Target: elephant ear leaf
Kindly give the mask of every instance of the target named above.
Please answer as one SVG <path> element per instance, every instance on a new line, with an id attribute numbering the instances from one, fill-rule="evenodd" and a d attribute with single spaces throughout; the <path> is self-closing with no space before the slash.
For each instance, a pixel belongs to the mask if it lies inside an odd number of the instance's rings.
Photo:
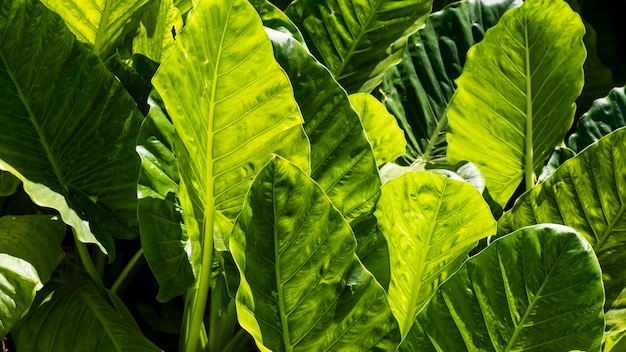
<path id="1" fill-rule="evenodd" d="M 540 0 L 529 0 L 519 7 L 506 12 L 495 27 L 487 32 L 484 39 L 469 50 L 463 72 L 456 82 L 458 89 L 448 108 L 449 127 L 447 136 L 448 144 L 447 157 L 450 165 L 465 160 L 475 163 L 483 173 L 489 193 L 498 204 L 504 207 L 521 182 L 525 180 L 526 189 L 532 188 L 538 175 L 554 149 L 562 140 L 573 122 L 576 99 L 582 90 L 584 79 L 582 68 L 586 53 L 582 40 L 584 33 L 584 26 L 581 19 L 564 1 Z"/>
<path id="2" fill-rule="evenodd" d="M 606 136 L 563 164 L 544 182 L 523 195 L 517 200 L 514 207 L 499 220 L 498 231 L 502 235 L 525 226 L 541 223 L 555 223 L 570 226 L 580 233 L 592 245 L 603 271 L 606 296 L 605 308 L 607 324 L 607 339 L 612 340 L 612 335 L 621 336 L 626 334 L 626 326 L 622 317 L 626 306 L 626 293 L 622 290 L 626 285 L 626 277 L 622 274 L 623 268 L 621 264 L 626 258 L 626 177 L 624 173 L 626 165 L 622 152 L 626 146 L 626 126 Z"/>
<path id="3" fill-rule="evenodd" d="M 77 267 L 68 262 L 44 287 L 37 295 L 30 312 L 11 333 L 16 345 L 16 349 L 22 351 L 86 351 L 103 352 L 114 351 L 119 352 L 126 351 L 149 352 L 161 350 L 147 339 L 133 323 L 126 321 L 108 303 L 88 276 Z"/>
<path id="4" fill-rule="evenodd" d="M 103 58 L 107 58 L 112 53 L 118 39 L 126 33 L 128 23 L 138 23 L 140 11 L 149 0 L 93 0 L 89 1 L 75 0 L 42 0 L 43 5 L 60 15 L 69 28 L 79 41 L 88 45 L 92 48 L 93 53 Z"/>
<path id="5" fill-rule="evenodd" d="M 237 292 L 236 300 L 239 322 L 253 337 L 261 350 L 284 351 L 345 350 L 365 351 L 374 350 L 393 350 L 400 341 L 398 326 L 391 312 L 383 289 L 363 266 L 355 254 L 356 242 L 350 226 L 317 184 L 298 168 L 284 159 L 276 157 L 262 170 L 252 184 L 243 210 L 230 237 L 230 247 L 241 276 L 241 283 Z"/>
<path id="6" fill-rule="evenodd" d="M 0 218 L 0 335 L 4 336 L 9 333 L 14 324 L 19 321 L 28 310 L 34 299 L 36 291 L 41 289 L 45 283 L 49 280 L 52 273 L 64 257 L 64 253 L 61 248 L 61 243 L 65 234 L 66 226 L 55 217 L 39 215 L 24 215 L 22 216 L 5 216 Z"/>
<path id="7" fill-rule="evenodd" d="M 586 351 L 599 351 L 602 342 L 604 326 L 603 306 L 604 294 L 601 271 L 596 257 L 585 239 L 570 228 L 560 225 L 537 225 L 524 228 L 497 240 L 483 251 L 469 260 L 439 288 L 435 296 L 419 314 L 413 327 L 400 347 L 399 351 L 526 351 L 530 350 L 563 351 L 579 350 Z"/>
<path id="8" fill-rule="evenodd" d="M 78 43 L 59 16 L 34 0 L 0 2 L 0 91 L 0 127 L 0 169 L 9 171 L 23 181 L 24 189 L 37 205 L 58 209 L 64 222 L 72 226 L 78 239 L 83 242 L 95 243 L 113 259 L 113 237 L 134 238 L 138 236 L 136 186 L 140 163 L 135 150 L 136 137 L 143 117 L 133 100 L 100 60 Z"/>
<path id="9" fill-rule="evenodd" d="M 287 8 L 286 13 L 301 31 L 313 54 L 330 69 L 336 79 L 349 93 L 364 92 L 369 93 L 381 83 L 384 73 L 401 61 L 405 48 L 408 36 L 423 26 L 432 5 L 432 0 L 378 0 L 374 1 L 360 0 L 332 0 L 328 1 L 306 0 L 299 0 L 294 2 Z"/>

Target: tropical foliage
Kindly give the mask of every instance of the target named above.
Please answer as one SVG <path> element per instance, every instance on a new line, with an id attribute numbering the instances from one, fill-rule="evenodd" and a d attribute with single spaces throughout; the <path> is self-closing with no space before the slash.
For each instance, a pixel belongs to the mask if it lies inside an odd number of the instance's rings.
<path id="1" fill-rule="evenodd" d="M 626 270 L 626 112 L 624 52 L 618 47 L 620 14 L 626 16 L 626 8 L 559 0 L 468 0 L 452 3 L 428 0 L 296 0 L 292 2 L 256 0 L 159 0 L 149 1 L 7 0 L 0 3 L 0 309 L 2 348 L 20 351 L 432 351 L 620 351 L 626 348 Z"/>

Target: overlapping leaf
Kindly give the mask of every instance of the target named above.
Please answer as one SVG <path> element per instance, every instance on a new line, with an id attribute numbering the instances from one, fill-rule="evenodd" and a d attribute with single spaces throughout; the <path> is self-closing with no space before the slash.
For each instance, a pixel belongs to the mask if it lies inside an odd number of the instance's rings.
<path id="1" fill-rule="evenodd" d="M 133 41 L 133 53 L 138 54 L 142 54 L 156 62 L 160 62 L 165 59 L 174 46 L 176 35 L 183 28 L 183 21 L 180 12 L 174 5 L 172 0 L 158 0 L 151 3 L 143 15 L 138 32 Z"/>
<path id="2" fill-rule="evenodd" d="M 275 158 L 261 171 L 253 183 L 242 213 L 230 238 L 230 248 L 241 275 L 241 282 L 236 298 L 239 323 L 253 336 L 261 350 L 284 351 L 342 350 L 366 351 L 371 350 L 392 350 L 399 343 L 399 330 L 387 303 L 385 293 L 355 255 L 356 241 L 349 225 L 317 184 L 298 168 L 282 158 Z"/>
<path id="3" fill-rule="evenodd" d="M 53 216 L 5 216 L 0 218 L 0 335 L 5 336 L 16 322 L 27 312 L 35 297 L 36 290 L 42 289 L 44 283 L 48 281 L 52 273 L 64 257 L 64 253 L 61 249 L 61 242 L 65 234 L 65 225 Z"/>
<path id="4" fill-rule="evenodd" d="M 530 188 L 556 145 L 560 143 L 573 121 L 575 107 L 574 102 L 580 93 L 584 82 L 582 67 L 585 57 L 585 50 L 582 40 L 585 25 L 564 1 L 530 0 L 519 7 L 506 12 L 495 27 L 486 33 L 484 40 L 470 49 L 463 72 L 457 81 L 458 89 L 448 108 L 449 126 L 447 137 L 448 141 L 448 161 L 453 164 L 465 159 L 477 165 L 485 176 L 487 188 L 495 201 L 502 206 L 506 204 L 522 180 L 526 180 L 526 189 Z"/>
<path id="5" fill-rule="evenodd" d="M 469 183 L 451 179 L 443 175 L 427 172 L 409 172 L 385 184 L 375 213 L 380 228 L 388 241 L 391 269 L 391 279 L 388 295 L 391 308 L 400 325 L 404 337 L 412 326 L 416 315 L 434 293 L 439 285 L 458 268 L 479 240 L 496 233 L 496 223 L 488 207 L 477 190 Z"/>
<path id="6" fill-rule="evenodd" d="M 151 112 L 142 125 L 139 134 L 137 146 L 137 151 L 142 160 L 142 168 L 139 176 L 138 193 L 138 219 L 140 224 L 142 248 L 148 263 L 159 284 L 160 290 L 157 298 L 162 301 L 166 301 L 184 292 L 194 279 L 189 256 L 190 248 L 189 238 L 183 230 L 181 208 L 177 201 L 179 176 L 178 163 L 174 154 L 175 132 L 173 126 L 161 109 L 157 101 L 152 100 Z"/>
<path id="7" fill-rule="evenodd" d="M 136 24 L 139 19 L 140 10 L 150 0 L 93 0 L 89 1 L 73 0 L 42 0 L 43 4 L 61 16 L 69 28 L 79 41 L 88 45 L 92 48 L 93 53 L 103 58 L 107 58 L 113 51 L 117 40 L 129 30 L 125 28 L 129 23 Z M 131 31 L 137 27 L 131 26 Z"/>
<path id="8" fill-rule="evenodd" d="M 446 108 L 457 87 L 454 81 L 461 73 L 468 49 L 473 45 L 483 39 L 485 31 L 495 25 L 504 12 L 521 4 L 520 0 L 500 0 L 487 2 L 482 0 L 469 0 L 453 4 L 443 10 L 430 15 L 424 28 L 409 37 L 407 49 L 401 63 L 387 72 L 380 88 L 381 100 L 397 118 L 409 141 L 408 153 L 414 158 L 420 157 L 425 160 L 442 159 L 445 155 L 445 133 L 447 126 Z"/>
<path id="9" fill-rule="evenodd" d="M 533 350 L 552 351 L 598 351 L 602 342 L 604 323 L 602 308 L 604 297 L 601 274 L 597 259 L 585 239 L 571 229 L 560 225 L 540 225 L 522 229 L 498 240 L 467 262 L 441 286 L 434 297 L 420 313 L 413 328 L 400 347 L 399 351 L 529 351 Z"/>
<path id="10" fill-rule="evenodd" d="M 504 234 L 521 227 L 539 223 L 553 223 L 562 224 L 572 227 L 589 241 L 595 252 L 602 268 L 606 297 L 605 307 L 607 322 L 607 330 L 611 334 L 626 330 L 626 325 L 621 317 L 626 311 L 624 287 L 626 287 L 626 277 L 623 273 L 622 263 L 626 258 L 626 159 L 624 154 L 626 149 L 626 128 L 621 128 L 605 137 L 562 165 L 555 173 L 542 184 L 538 185 L 518 199 L 514 207 L 499 220 L 499 233 Z"/>
<path id="11" fill-rule="evenodd" d="M 286 13 L 301 30 L 306 41 L 315 56 L 328 67 L 335 77 L 349 93 L 362 92 L 371 92 L 382 80 L 384 73 L 399 62 L 402 58 L 408 36 L 423 26 L 432 6 L 432 0 L 377 0 L 373 1 L 363 0 L 331 0 L 327 1 L 299 0 L 290 5 Z"/>
<path id="12" fill-rule="evenodd" d="M 113 257 L 113 237 L 134 238 L 138 234 L 136 216 L 136 183 L 140 160 L 134 150 L 138 128 L 143 118 L 132 99 L 96 56 L 86 51 L 67 29 L 61 18 L 34 0 L 2 2 L 0 13 L 0 116 L 0 169 L 8 170 L 22 180 L 25 189 L 37 205 L 58 209 L 64 222 L 72 226 L 80 241 L 96 243 Z"/>
<path id="13" fill-rule="evenodd" d="M 585 148 L 600 139 L 604 136 L 619 128 L 626 126 L 626 95 L 623 87 L 612 89 L 607 97 L 596 100 L 589 111 L 582 116 L 578 123 L 577 128 L 575 133 L 571 135 L 568 141 L 568 146 L 577 152 L 581 152 Z"/>
<path id="14" fill-rule="evenodd" d="M 138 351 L 160 351 L 160 349 L 150 342 L 134 325 L 122 319 L 120 315 L 107 303 L 91 280 L 76 267 L 68 263 L 58 276 L 53 277 L 38 294 L 29 313 L 12 332 L 12 336 L 15 342 L 17 350 L 24 351 L 74 351 L 115 352 Z"/>
<path id="15" fill-rule="evenodd" d="M 289 75 L 294 89 L 295 97 L 301 109 L 305 122 L 304 128 L 311 142 L 311 176 L 322 188 L 342 214 L 350 223 L 354 230 L 358 244 L 357 253 L 368 269 L 378 278 L 388 271 L 385 239 L 376 228 L 373 211 L 380 194 L 380 182 L 373 152 L 365 134 L 357 112 L 353 108 L 347 94 L 333 78 L 331 73 L 322 65 L 296 40 L 292 37 L 276 31 L 268 30 L 277 60 Z"/>
<path id="16" fill-rule="evenodd" d="M 372 148 L 378 167 L 388 162 L 392 162 L 397 158 L 405 153 L 406 145 L 406 140 L 403 132 L 394 118 L 378 100 L 371 95 L 366 93 L 356 93 L 349 96 L 351 103 L 357 112 Z"/>

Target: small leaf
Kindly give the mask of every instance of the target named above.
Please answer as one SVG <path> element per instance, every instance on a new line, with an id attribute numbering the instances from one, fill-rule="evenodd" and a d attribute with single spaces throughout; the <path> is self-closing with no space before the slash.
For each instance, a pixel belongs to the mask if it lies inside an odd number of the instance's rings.
<path id="1" fill-rule="evenodd" d="M 466 182 L 454 180 L 442 175 L 429 172 L 409 172 L 385 184 L 375 214 L 378 220 L 378 224 L 388 243 L 391 268 L 391 279 L 388 295 L 391 308 L 400 325 L 403 335 L 407 334 L 412 325 L 416 315 L 433 294 L 439 285 L 457 269 L 480 240 L 494 234 L 496 230 L 496 223 L 487 205 L 474 187 Z"/>
<path id="2" fill-rule="evenodd" d="M 0 197 L 5 197 L 14 194 L 20 184 L 20 180 L 8 172 L 4 171 L 0 171 Z"/>
<path id="3" fill-rule="evenodd" d="M 399 342 L 399 332 L 386 300 L 385 292 L 360 262 L 355 254 L 356 241 L 349 225 L 317 184 L 298 168 L 284 159 L 276 157 L 260 172 L 251 186 L 243 211 L 230 238 L 230 248 L 242 278 L 236 300 L 239 323 L 254 337 L 259 349 L 277 351 L 348 350 L 364 351 L 373 350 L 392 350 Z"/>
<path id="4" fill-rule="evenodd" d="M 405 153 L 406 145 L 406 140 L 403 133 L 395 119 L 378 100 L 371 95 L 366 93 L 356 93 L 349 96 L 351 103 L 357 112 L 365 130 L 368 140 L 371 144 L 373 153 L 379 167 L 388 162 L 392 162 L 398 157 Z"/>
<path id="5" fill-rule="evenodd" d="M 35 297 L 35 292 L 43 287 L 43 284 L 49 280 L 52 273 L 65 256 L 61 248 L 61 243 L 65 234 L 65 225 L 55 217 L 34 215 L 24 215 L 22 216 L 5 216 L 0 218 L 0 335 L 5 336 L 16 322 L 20 320 L 28 310 Z"/>
<path id="6" fill-rule="evenodd" d="M 556 351 L 598 351 L 602 342 L 604 323 L 602 308 L 604 297 L 601 274 L 597 259 L 585 239 L 569 228 L 557 225 L 539 225 L 521 229 L 496 241 L 466 263 L 438 289 L 434 297 L 420 313 L 413 328 L 400 347 L 399 351 L 528 351 L 533 350 Z"/>

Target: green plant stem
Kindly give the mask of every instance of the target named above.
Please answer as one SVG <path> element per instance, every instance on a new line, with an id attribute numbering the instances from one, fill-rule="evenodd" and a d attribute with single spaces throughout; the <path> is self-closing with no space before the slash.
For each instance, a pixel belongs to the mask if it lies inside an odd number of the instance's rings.
<path id="1" fill-rule="evenodd" d="M 104 275 L 107 263 L 107 256 L 103 253 L 97 248 L 92 252 L 92 255 L 94 266 L 99 277 L 102 281 L 104 279 Z"/>
<path id="2" fill-rule="evenodd" d="M 234 300 L 231 300 L 225 312 L 220 311 L 217 302 L 212 294 L 211 301 L 209 327 L 208 342 L 209 352 L 217 352 L 222 351 L 232 336 L 236 326 L 237 322 L 235 304 Z"/>
<path id="3" fill-rule="evenodd" d="M 525 187 L 528 192 L 534 185 L 534 176 L 533 153 L 533 113 L 532 90 L 531 78 L 530 59 L 529 41 L 528 36 L 528 31 L 525 31 L 525 44 L 526 50 L 525 54 L 526 64 L 526 109 L 525 154 L 525 167 L 524 171 L 525 177 Z"/>
<path id="4" fill-rule="evenodd" d="M 135 268 L 139 261 L 143 256 L 143 250 L 141 247 L 134 255 L 127 264 L 124 268 L 111 287 L 111 291 L 116 294 L 119 294 L 119 289 L 129 276 L 130 272 Z"/>
<path id="5" fill-rule="evenodd" d="M 244 351 L 246 346 L 248 346 L 251 342 L 251 337 L 245 330 L 241 329 L 234 336 L 225 347 L 222 352 L 237 352 Z"/>
<path id="6" fill-rule="evenodd" d="M 108 293 L 95 267 L 88 250 L 86 244 L 79 241 L 75 238 L 75 246 L 82 264 L 87 274 L 94 283 L 102 295 L 108 299 Z"/>
<path id="7" fill-rule="evenodd" d="M 190 292 L 191 296 L 186 302 L 185 313 L 185 318 L 183 321 L 183 328 L 181 341 L 182 345 L 180 350 L 184 352 L 196 352 L 204 349 L 202 336 L 206 336 L 206 331 L 204 328 L 204 319 L 208 296 L 209 296 L 211 272 L 213 256 L 213 232 L 214 210 L 212 206 L 208 206 L 205 217 L 204 240 L 202 244 L 202 254 L 200 267 L 198 271 L 198 277 L 194 287 L 192 287 Z"/>

